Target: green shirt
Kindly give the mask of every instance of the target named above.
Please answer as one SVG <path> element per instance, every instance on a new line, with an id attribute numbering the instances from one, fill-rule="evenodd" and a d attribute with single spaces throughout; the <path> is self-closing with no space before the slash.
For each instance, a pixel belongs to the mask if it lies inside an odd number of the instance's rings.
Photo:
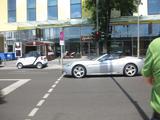
<path id="1" fill-rule="evenodd" d="M 144 64 L 142 71 L 142 75 L 146 77 L 152 77 L 154 78 L 152 90 L 151 95 L 151 103 L 150 101 L 152 108 L 153 106 L 153 109 L 160 113 L 160 38 L 157 38 L 153 40 L 150 44 L 147 50 L 146 56 Z"/>

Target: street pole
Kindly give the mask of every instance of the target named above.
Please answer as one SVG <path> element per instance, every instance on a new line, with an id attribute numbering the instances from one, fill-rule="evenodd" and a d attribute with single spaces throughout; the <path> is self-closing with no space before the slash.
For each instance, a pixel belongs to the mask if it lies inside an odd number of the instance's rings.
<path id="1" fill-rule="evenodd" d="M 60 36 L 60 40 L 59 43 L 60 41 L 61 51 L 61 64 L 63 70 L 63 59 L 64 55 L 63 52 L 64 40 L 64 28 L 61 28 Z"/>
<path id="2" fill-rule="evenodd" d="M 141 4 L 141 0 L 138 0 L 138 14 L 137 27 L 137 57 L 141 56 L 140 55 L 140 38 L 139 31 L 140 27 L 139 29 L 140 25 L 139 14 L 139 5 Z"/>
<path id="3" fill-rule="evenodd" d="M 99 13 L 98 3 L 99 5 L 99 0 L 96 0 L 96 32 L 99 32 L 99 20 L 98 19 L 99 15 L 98 11 Z M 96 44 L 97 48 L 97 56 L 99 56 L 99 40 L 97 40 L 97 46 Z"/>

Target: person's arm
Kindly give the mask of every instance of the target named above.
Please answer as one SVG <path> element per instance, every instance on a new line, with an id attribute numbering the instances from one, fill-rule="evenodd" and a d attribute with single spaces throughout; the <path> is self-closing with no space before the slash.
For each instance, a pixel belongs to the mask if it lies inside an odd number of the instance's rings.
<path id="1" fill-rule="evenodd" d="M 153 85 L 153 79 L 154 81 L 153 77 L 144 77 L 144 79 L 149 85 Z"/>
<path id="2" fill-rule="evenodd" d="M 155 79 L 151 76 L 153 76 L 152 70 L 153 72 L 153 66 L 152 68 L 153 62 L 153 57 L 152 59 L 153 56 L 150 50 L 151 49 L 148 49 L 146 55 L 145 62 L 144 60 L 144 65 L 141 72 L 142 72 L 143 78 L 144 76 L 144 79 L 148 84 L 153 85 L 153 81 Z"/>

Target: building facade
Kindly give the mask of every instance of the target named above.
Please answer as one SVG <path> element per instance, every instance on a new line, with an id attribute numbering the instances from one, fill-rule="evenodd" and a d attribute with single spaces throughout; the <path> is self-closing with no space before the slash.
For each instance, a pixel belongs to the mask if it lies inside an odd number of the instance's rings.
<path id="1" fill-rule="evenodd" d="M 59 37 L 62 30 L 64 31 L 64 43 L 63 50 L 71 53 L 74 52 L 81 55 L 96 55 L 96 51 L 97 47 L 96 42 L 91 36 L 93 31 L 93 26 L 88 22 L 86 18 L 88 14 L 84 8 L 85 4 L 85 0 L 0 0 L 0 15 L 1 13 L 0 22 L 0 32 L 3 36 L 5 41 L 4 44 L 4 52 L 15 52 L 15 43 L 20 42 L 22 45 L 22 53 L 24 54 L 32 50 L 38 50 L 47 49 L 40 46 L 36 46 L 35 42 L 41 41 L 48 45 L 49 43 L 49 52 L 53 52 L 55 56 L 59 56 L 60 50 Z M 141 56 L 145 54 L 148 45 L 153 38 L 160 36 L 160 4 L 159 0 L 142 0 L 139 6 L 139 14 L 136 13 L 132 16 L 117 16 L 112 18 L 111 23 L 112 27 L 111 40 L 108 41 L 109 47 L 107 50 L 113 52 L 122 52 L 126 54 L 133 55 L 137 55 L 138 43 L 139 45 L 139 51 Z M 104 49 L 104 41 L 103 39 L 99 41 L 99 50 L 100 54 L 106 52 Z M 139 43 L 138 40 L 138 34 L 139 36 Z M 30 43 L 33 43 L 31 46 Z"/>

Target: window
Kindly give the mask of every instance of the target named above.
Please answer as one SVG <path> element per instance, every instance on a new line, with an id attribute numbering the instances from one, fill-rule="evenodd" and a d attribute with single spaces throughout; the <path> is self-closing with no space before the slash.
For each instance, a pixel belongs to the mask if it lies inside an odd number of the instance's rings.
<path id="1" fill-rule="evenodd" d="M 152 34 L 152 23 L 149 23 L 148 26 L 148 34 Z"/>
<path id="2" fill-rule="evenodd" d="M 16 22 L 16 0 L 8 0 L 8 22 Z"/>
<path id="3" fill-rule="evenodd" d="M 49 20 L 58 19 L 58 13 L 57 0 L 48 0 L 48 18 Z"/>
<path id="4" fill-rule="evenodd" d="M 36 19 L 36 0 L 27 0 L 27 20 L 30 21 L 35 21 Z"/>
<path id="5" fill-rule="evenodd" d="M 160 4 L 160 0 L 148 0 L 148 13 L 149 15 L 156 14 L 160 14 L 160 6 L 159 8 Z"/>
<path id="6" fill-rule="evenodd" d="M 81 18 L 82 14 L 81 5 L 81 0 L 71 0 L 71 16 L 72 20 L 74 18 Z"/>

